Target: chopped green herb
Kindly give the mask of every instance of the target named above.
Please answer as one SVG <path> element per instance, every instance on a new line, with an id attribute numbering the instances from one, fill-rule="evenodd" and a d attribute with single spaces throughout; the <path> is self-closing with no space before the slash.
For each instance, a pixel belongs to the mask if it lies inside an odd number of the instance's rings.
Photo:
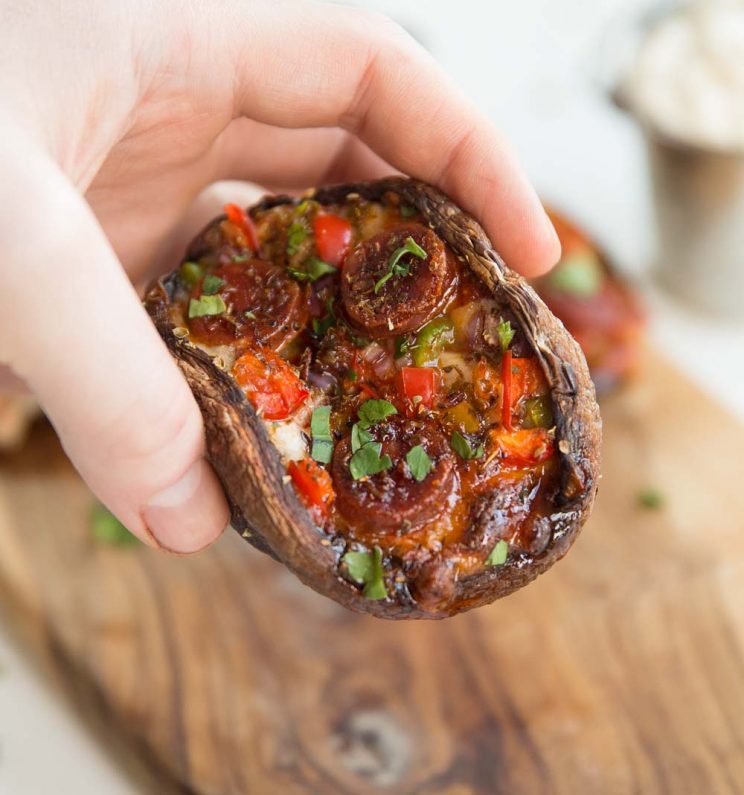
<path id="1" fill-rule="evenodd" d="M 225 303 L 222 297 L 218 295 L 203 295 L 198 299 L 191 299 L 189 303 L 188 315 L 189 319 L 206 316 L 217 315 L 224 313 L 227 308 Z"/>
<path id="2" fill-rule="evenodd" d="M 424 480 L 431 470 L 433 466 L 433 461 L 428 455 L 422 445 L 417 445 L 410 449 L 406 456 L 406 461 L 410 469 L 412 474 L 416 481 L 420 482 Z"/>
<path id="3" fill-rule="evenodd" d="M 179 267 L 179 275 L 183 282 L 189 286 L 194 287 L 202 277 L 204 273 L 204 269 L 202 265 L 196 262 L 190 261 L 186 261 Z"/>
<path id="4" fill-rule="evenodd" d="M 409 218 L 415 216 L 417 212 L 415 208 L 411 206 L 407 205 L 400 205 L 400 215 L 404 218 Z"/>
<path id="5" fill-rule="evenodd" d="M 244 317 L 254 320 L 256 319 L 256 314 L 252 311 L 248 310 L 244 312 Z"/>
<path id="6" fill-rule="evenodd" d="M 349 462 L 349 466 L 350 472 L 354 480 L 359 480 L 365 477 L 373 475 L 388 469 L 392 467 L 392 461 L 388 455 L 380 456 L 382 445 L 378 442 L 371 442 L 371 441 L 362 445 L 352 456 Z"/>
<path id="7" fill-rule="evenodd" d="M 313 334 L 317 339 L 322 339 L 331 327 L 332 328 L 335 324 L 335 318 L 330 315 L 327 315 L 321 319 L 313 318 L 312 323 Z"/>
<path id="8" fill-rule="evenodd" d="M 638 491 L 637 498 L 638 504 L 645 509 L 653 510 L 657 510 L 663 507 L 664 501 L 663 494 L 657 489 L 651 487 L 647 487 Z"/>
<path id="9" fill-rule="evenodd" d="M 413 346 L 411 340 L 405 336 L 398 336 L 395 340 L 395 357 L 396 359 L 400 358 L 409 352 Z"/>
<path id="10" fill-rule="evenodd" d="M 502 351 L 506 352 L 508 349 L 513 339 L 515 332 L 508 320 L 506 322 L 501 318 L 497 327 L 497 331 Z"/>
<path id="11" fill-rule="evenodd" d="M 393 404 L 386 400 L 371 399 L 366 401 L 359 407 L 358 414 L 360 421 L 360 426 L 365 429 L 391 415 L 397 414 L 397 410 Z"/>
<path id="12" fill-rule="evenodd" d="M 409 263 L 401 263 L 400 261 L 406 254 L 410 254 L 420 259 L 426 259 L 428 256 L 427 252 L 420 246 L 416 242 L 410 235 L 405 240 L 404 245 L 395 250 L 387 263 L 388 271 L 374 286 L 374 293 L 378 294 L 386 282 L 395 276 L 408 276 L 411 267 Z"/>
<path id="13" fill-rule="evenodd" d="M 346 330 L 350 340 L 356 348 L 363 348 L 370 344 L 370 339 L 356 335 L 352 328 L 349 325 L 343 318 L 338 318 Z"/>
<path id="14" fill-rule="evenodd" d="M 355 423 L 352 428 L 351 435 L 351 442 L 352 452 L 354 453 L 366 444 L 372 442 L 372 436 L 367 431 L 360 427 L 360 423 Z"/>
<path id="15" fill-rule="evenodd" d="M 310 276 L 310 281 L 314 282 L 323 276 L 328 274 L 337 273 L 338 269 L 332 265 L 317 257 L 313 256 L 309 260 L 307 264 L 307 271 Z"/>
<path id="16" fill-rule="evenodd" d="M 117 546 L 127 546 L 139 543 L 137 538 L 104 506 L 96 502 L 91 509 L 91 534 L 94 540 L 101 543 Z"/>
<path id="17" fill-rule="evenodd" d="M 225 284 L 225 280 L 212 274 L 207 274 L 204 278 L 202 285 L 202 295 L 215 295 L 222 285 Z"/>
<path id="18" fill-rule="evenodd" d="M 349 551 L 341 558 L 351 579 L 357 583 L 364 586 L 363 593 L 364 597 L 373 600 L 385 599 L 387 595 L 384 579 L 384 572 L 382 564 L 382 551 L 376 545 L 371 552 Z"/>
<path id="19" fill-rule="evenodd" d="M 330 427 L 330 419 L 331 407 L 328 405 L 316 407 L 312 412 L 311 419 L 312 449 L 311 454 L 313 459 L 322 463 L 330 463 L 333 452 L 333 439 Z"/>
<path id="20" fill-rule="evenodd" d="M 305 270 L 299 270 L 291 267 L 287 270 L 293 278 L 298 281 L 307 281 L 313 283 L 325 275 L 331 273 L 337 273 L 337 268 L 314 256 L 309 258 L 305 266 Z"/>
<path id="21" fill-rule="evenodd" d="M 294 256 L 298 251 L 300 246 L 308 236 L 309 232 L 302 220 L 295 220 L 289 226 L 287 234 L 287 243 L 286 250 L 289 257 Z"/>
<path id="22" fill-rule="evenodd" d="M 356 371 L 350 368 L 347 372 L 346 377 L 348 380 L 354 382 L 358 380 L 358 375 Z"/>
<path id="23" fill-rule="evenodd" d="M 333 307 L 332 299 L 330 299 L 326 302 L 327 314 L 322 318 L 313 318 L 312 323 L 313 333 L 316 338 L 321 339 L 325 336 L 329 329 L 336 325 L 337 319 Z"/>
<path id="24" fill-rule="evenodd" d="M 482 445 L 479 445 L 474 449 L 467 438 L 457 430 L 452 434 L 451 441 L 451 446 L 463 459 L 468 460 L 481 458 L 484 454 L 484 449 Z"/>
<path id="25" fill-rule="evenodd" d="M 601 263 L 597 255 L 591 251 L 569 255 L 560 261 L 553 271 L 547 277 L 548 283 L 555 289 L 585 298 L 594 295 L 602 286 L 603 276 Z"/>
<path id="26" fill-rule="evenodd" d="M 487 566 L 499 566 L 505 564 L 508 554 L 509 548 L 508 544 L 505 540 L 501 539 L 496 544 L 490 553 L 485 562 Z"/>
<path id="27" fill-rule="evenodd" d="M 243 253 L 239 254 L 232 255 L 232 262 L 239 263 L 247 261 L 250 258 L 248 254 Z"/>
<path id="28" fill-rule="evenodd" d="M 435 363 L 445 344 L 453 342 L 454 336 L 454 324 L 446 317 L 440 317 L 429 322 L 418 332 L 413 358 L 414 366 L 421 367 L 431 363 Z"/>

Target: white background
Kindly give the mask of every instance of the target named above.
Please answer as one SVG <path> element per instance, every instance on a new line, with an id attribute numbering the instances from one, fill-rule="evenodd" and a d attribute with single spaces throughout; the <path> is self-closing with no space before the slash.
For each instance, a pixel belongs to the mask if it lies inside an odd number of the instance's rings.
<path id="1" fill-rule="evenodd" d="M 498 0 L 494 2 L 439 0 L 372 0 L 358 3 L 391 13 L 431 50 L 467 92 L 508 135 L 543 196 L 584 224 L 609 250 L 624 270 L 641 277 L 654 310 L 651 338 L 693 378 L 744 420 L 744 327 L 697 316 L 669 300 L 646 281 L 654 253 L 653 219 L 642 140 L 632 121 L 610 106 L 597 78 L 598 67 L 612 47 L 618 29 L 640 0 Z M 134 791 L 56 695 L 46 690 L 0 630 L 0 795 L 115 795 Z"/>

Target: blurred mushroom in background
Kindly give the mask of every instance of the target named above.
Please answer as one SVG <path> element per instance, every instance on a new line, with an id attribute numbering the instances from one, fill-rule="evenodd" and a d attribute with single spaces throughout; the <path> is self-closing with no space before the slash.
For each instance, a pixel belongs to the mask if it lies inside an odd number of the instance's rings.
<path id="1" fill-rule="evenodd" d="M 548 211 L 562 244 L 562 257 L 557 266 L 550 272 L 533 283 L 535 288 L 549 307 L 561 320 L 583 349 L 598 393 L 605 394 L 622 384 L 636 372 L 640 362 L 644 336 L 645 316 L 639 299 L 630 285 L 620 278 L 602 251 L 575 225 L 552 209 Z"/>

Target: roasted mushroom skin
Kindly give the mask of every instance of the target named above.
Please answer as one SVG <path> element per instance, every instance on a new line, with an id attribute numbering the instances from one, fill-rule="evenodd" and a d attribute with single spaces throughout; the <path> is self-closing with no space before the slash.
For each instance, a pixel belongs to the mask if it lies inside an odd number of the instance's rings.
<path id="1" fill-rule="evenodd" d="M 324 523 L 308 512 L 287 480 L 285 467 L 254 407 L 227 372 L 233 363 L 202 349 L 184 334 L 184 286 L 176 272 L 150 289 L 146 304 L 158 328 L 185 373 L 204 412 L 210 457 L 232 503 L 235 525 L 255 545 L 280 559 L 308 584 L 349 607 L 389 618 L 442 617 L 492 601 L 529 582 L 567 551 L 589 511 L 597 485 L 600 424 L 592 387 L 579 349 L 525 283 L 503 265 L 478 225 L 433 188 L 413 181 L 394 179 L 323 189 L 302 201 L 276 196 L 251 209 L 250 216 L 260 233 L 265 225 L 267 244 L 251 256 L 298 271 L 298 247 L 288 245 L 296 213 L 343 213 L 354 227 L 356 246 L 386 231 L 414 224 L 430 230 L 443 245 L 448 270 L 433 315 L 475 301 L 492 302 L 492 312 L 517 331 L 511 343 L 514 359 L 531 361 L 532 377 L 542 381 L 540 399 L 552 425 L 545 429 L 547 456 L 534 466 L 509 468 L 480 459 L 465 461 L 449 446 L 451 429 L 444 429 L 440 417 L 452 406 L 438 405 L 435 420 L 428 413 L 418 417 L 400 402 L 391 429 L 412 422 L 438 423 L 437 440 L 448 443 L 440 455 L 432 448 L 432 460 L 441 460 L 441 510 L 437 522 L 409 521 L 386 536 L 388 523 L 348 522 L 349 510 L 338 512 L 338 521 Z M 363 343 L 364 324 L 345 310 L 343 299 L 329 286 L 338 275 L 326 274 L 311 282 L 300 282 L 307 295 L 308 319 L 291 340 L 282 342 L 282 355 L 309 379 L 323 375 L 314 395 L 346 393 L 348 416 L 336 418 L 333 431 L 337 455 L 343 461 L 348 453 L 348 429 L 364 398 L 345 380 Z M 382 549 L 387 597 L 370 599 L 348 575 L 343 559 L 348 550 L 368 550 L 372 544 Z M 213 230 L 226 219 L 217 219 L 193 243 L 186 259 L 205 257 L 211 271 L 222 257 Z M 504 563 L 487 566 L 483 562 L 504 528 L 510 551 Z M 465 506 L 461 489 L 465 480 L 481 494 Z M 475 351 L 488 363 L 498 364 L 497 351 Z M 318 326 L 332 314 L 336 321 L 318 338 Z M 483 349 L 497 343 L 480 330 Z M 387 346 L 395 337 L 381 335 L 372 340 Z M 498 423 L 487 428 L 499 434 Z M 419 322 L 432 322 L 425 314 Z"/>

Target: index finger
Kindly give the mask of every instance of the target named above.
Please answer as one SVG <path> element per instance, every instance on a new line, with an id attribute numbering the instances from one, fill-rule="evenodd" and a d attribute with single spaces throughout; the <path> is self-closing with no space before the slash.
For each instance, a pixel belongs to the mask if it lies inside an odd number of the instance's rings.
<path id="1" fill-rule="evenodd" d="M 234 46 L 229 51 L 230 68 L 234 69 L 237 112 L 276 126 L 340 126 L 355 134 L 398 170 L 438 186 L 483 224 L 497 249 L 510 266 L 528 276 L 540 274 L 555 264 L 561 252 L 557 236 L 537 196 L 509 148 L 494 126 L 461 92 L 427 52 L 399 27 L 383 17 L 354 9 L 309 2 L 275 3 L 250 5 L 251 14 L 230 20 L 226 34 Z"/>

